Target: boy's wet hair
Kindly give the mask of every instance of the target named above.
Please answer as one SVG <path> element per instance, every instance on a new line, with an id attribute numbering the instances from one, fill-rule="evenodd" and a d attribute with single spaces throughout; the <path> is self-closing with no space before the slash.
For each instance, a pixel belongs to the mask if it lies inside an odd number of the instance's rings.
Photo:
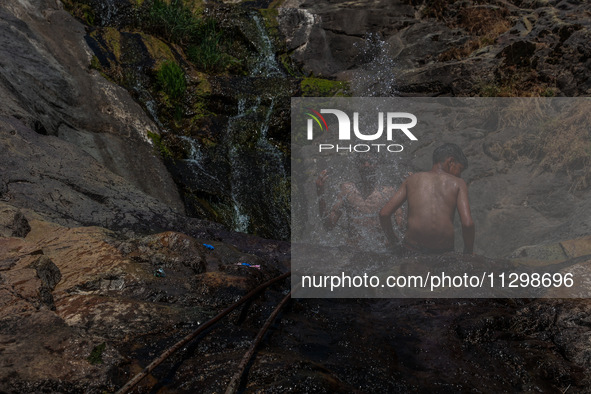
<path id="1" fill-rule="evenodd" d="M 445 161 L 448 157 L 452 157 L 458 162 L 464 166 L 464 170 L 468 168 L 468 161 L 465 155 L 459 146 L 455 144 L 451 143 L 445 143 L 434 150 L 433 155 L 433 164 L 441 163 L 441 162 Z"/>
<path id="2" fill-rule="evenodd" d="M 360 165 L 366 162 L 367 162 L 375 166 L 375 165 L 379 165 L 381 162 L 381 157 L 379 154 L 370 152 L 366 152 L 355 155 L 354 160 L 356 165 Z"/>

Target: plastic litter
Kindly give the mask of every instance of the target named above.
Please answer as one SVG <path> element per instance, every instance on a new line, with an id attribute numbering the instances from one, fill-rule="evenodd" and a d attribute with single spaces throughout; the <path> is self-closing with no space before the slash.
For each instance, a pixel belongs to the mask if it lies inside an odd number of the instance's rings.
<path id="1" fill-rule="evenodd" d="M 154 272 L 154 276 L 158 277 L 162 277 L 162 278 L 166 277 L 166 275 L 163 269 L 164 268 L 159 268 Z"/>
<path id="2" fill-rule="evenodd" d="M 237 263 L 236 265 L 244 266 L 254 268 L 261 269 L 261 266 L 259 265 L 254 265 L 247 263 Z"/>
<path id="3" fill-rule="evenodd" d="M 204 242 L 203 247 L 204 245 L 207 249 L 212 250 L 216 249 L 211 245 L 209 244 L 205 244 Z"/>

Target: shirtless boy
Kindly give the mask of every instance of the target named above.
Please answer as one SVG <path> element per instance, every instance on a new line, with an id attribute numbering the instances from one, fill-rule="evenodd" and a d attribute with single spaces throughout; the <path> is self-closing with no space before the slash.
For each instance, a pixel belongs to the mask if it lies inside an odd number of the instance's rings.
<path id="1" fill-rule="evenodd" d="M 388 241 L 392 245 L 396 245 L 398 239 L 393 230 L 391 215 L 408 200 L 408 214 L 407 229 L 403 245 L 408 250 L 426 253 L 442 253 L 454 250 L 454 231 L 453 220 L 457 209 L 461 220 L 464 245 L 464 253 L 472 255 L 475 235 L 475 230 L 469 206 L 467 184 L 460 178 L 461 172 L 469 166 L 467 160 L 461 149 L 457 145 L 448 143 L 437 148 L 433 153 L 433 165 L 431 171 L 416 173 L 408 177 L 394 195 L 379 212 L 380 223 Z"/>
<path id="2" fill-rule="evenodd" d="M 356 165 L 361 179 L 357 184 L 353 182 L 345 182 L 340 185 L 336 200 L 329 209 L 325 200 L 324 187 L 329 175 L 326 169 L 322 171 L 316 181 L 317 192 L 319 199 L 319 211 L 323 226 L 327 230 L 331 230 L 336 226 L 343 214 L 346 216 L 346 221 L 347 244 L 354 246 L 366 245 L 377 241 L 384 236 L 376 231 L 379 227 L 375 212 L 387 202 L 395 192 L 395 188 L 388 186 L 378 186 L 376 181 L 377 157 L 370 155 L 363 155 L 356 159 Z M 399 210 L 396 214 L 396 222 L 400 226 L 402 222 L 402 214 Z"/>

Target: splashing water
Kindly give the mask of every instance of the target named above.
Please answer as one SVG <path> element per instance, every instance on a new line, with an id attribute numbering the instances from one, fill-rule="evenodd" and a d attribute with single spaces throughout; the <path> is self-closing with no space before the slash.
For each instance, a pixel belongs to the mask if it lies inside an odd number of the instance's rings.
<path id="1" fill-rule="evenodd" d="M 112 22 L 113 17 L 117 14 L 118 10 L 117 4 L 116 6 L 113 0 L 107 0 L 103 2 L 99 2 L 99 7 L 100 13 L 102 17 L 101 26 L 109 26 Z"/>
<path id="2" fill-rule="evenodd" d="M 270 103 L 265 107 L 262 103 L 264 99 L 259 96 L 250 100 L 243 98 L 239 99 L 237 114 L 229 119 L 228 123 L 227 134 L 230 144 L 228 151 L 228 158 L 231 165 L 231 197 L 233 204 L 233 230 L 241 232 L 248 232 L 251 220 L 244 205 L 245 201 L 252 200 L 253 187 L 267 191 L 272 190 L 277 179 L 286 179 L 287 175 L 283 163 L 283 156 L 280 150 L 269 141 L 267 135 L 269 127 L 269 121 L 274 110 L 276 98 L 270 98 Z M 257 122 L 255 129 L 258 135 L 256 142 L 256 155 L 255 160 L 257 168 L 252 168 L 252 161 L 253 157 L 244 151 L 244 147 L 237 144 L 236 137 L 241 132 L 244 125 L 253 122 Z M 262 204 L 269 204 L 264 208 L 274 211 L 280 209 L 269 200 L 258 202 Z M 278 223 L 269 223 L 270 226 L 281 227 L 276 224 L 281 222 L 280 217 L 270 219 Z M 287 234 L 278 234 L 278 235 L 286 238 Z M 286 214 L 277 211 L 277 215 Z"/>
<path id="3" fill-rule="evenodd" d="M 260 76 L 265 77 L 278 76 L 282 76 L 284 75 L 276 59 L 275 52 L 271 40 L 264 27 L 261 18 L 258 14 L 254 14 L 253 19 L 257 33 L 257 35 L 253 41 L 259 54 L 254 66 L 251 72 L 251 76 Z"/>
<path id="4" fill-rule="evenodd" d="M 361 97 L 391 97 L 397 95 L 395 72 L 396 64 L 389 52 L 389 46 L 377 33 L 370 33 L 366 37 L 362 44 L 358 45 L 360 52 L 360 60 L 365 62 L 360 68 L 356 70 L 351 81 L 351 87 L 354 96 Z"/>
<path id="5" fill-rule="evenodd" d="M 306 229 L 310 242 L 328 246 L 346 245 L 354 246 L 360 250 L 384 251 L 385 245 L 384 235 L 377 220 L 377 213 L 403 181 L 403 172 L 397 157 L 378 156 L 374 172 L 371 177 L 374 188 L 373 197 L 367 200 L 376 203 L 369 209 L 361 204 L 355 205 L 348 201 L 343 209 L 343 214 L 335 228 L 328 232 L 322 225 L 322 219 L 317 212 L 317 206 L 311 213 L 314 219 Z M 376 33 L 366 35 L 364 42 L 358 45 L 360 67 L 355 70 L 349 83 L 354 97 L 394 97 L 398 94 L 395 74 L 396 64 L 391 55 L 389 45 Z M 329 208 L 333 206 L 340 192 L 341 184 L 352 183 L 359 192 L 365 176 L 366 182 L 370 177 L 361 175 L 359 165 L 353 157 L 339 159 L 338 163 L 333 162 L 326 168 L 329 172 L 329 180 L 324 197 Z M 359 117 L 359 128 L 365 130 L 378 130 L 378 117 L 365 115 Z M 376 107 L 376 114 L 381 109 Z M 325 168 L 318 168 L 316 173 Z M 310 201 L 315 201 L 311 195 Z M 380 196 L 378 201 L 376 195 Z"/>
<path id="6" fill-rule="evenodd" d="M 220 182 L 215 176 L 211 175 L 203 163 L 204 158 L 202 153 L 200 144 L 197 140 L 190 137 L 184 136 L 178 136 L 181 140 L 185 141 L 188 146 L 188 157 L 184 160 L 189 166 L 196 175 L 200 176 L 204 176 L 210 179 L 215 182 Z"/>

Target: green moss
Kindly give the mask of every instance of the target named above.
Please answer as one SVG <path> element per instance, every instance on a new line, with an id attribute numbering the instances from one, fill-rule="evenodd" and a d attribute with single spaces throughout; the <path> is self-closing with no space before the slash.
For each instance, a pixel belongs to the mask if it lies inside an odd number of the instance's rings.
<path id="1" fill-rule="evenodd" d="M 205 6 L 203 0 L 185 0 L 185 4 L 194 14 L 199 15 L 202 13 Z"/>
<path id="2" fill-rule="evenodd" d="M 348 83 L 344 81 L 336 81 L 319 78 L 308 77 L 303 79 L 300 84 L 303 97 L 345 97 L 350 96 Z"/>
<path id="3" fill-rule="evenodd" d="M 173 157 L 171 150 L 164 144 L 161 134 L 153 133 L 149 131 L 147 133 L 148 136 L 151 140 L 153 144 L 155 149 L 162 157 L 167 158 L 169 159 Z"/>
<path id="4" fill-rule="evenodd" d="M 101 364 L 103 363 L 102 356 L 103 353 L 106 348 L 106 343 L 102 343 L 94 347 L 87 359 L 88 362 L 93 365 Z"/>
<path id="5" fill-rule="evenodd" d="M 279 55 L 279 60 L 281 63 L 283 67 L 290 76 L 294 77 L 298 77 L 302 76 L 302 72 L 300 71 L 298 67 L 293 61 L 291 57 L 288 53 L 284 53 Z"/>
<path id="6" fill-rule="evenodd" d="M 197 94 L 202 95 L 207 95 L 211 93 L 212 89 L 211 85 L 208 80 L 207 75 L 208 74 L 196 72 L 199 79 L 199 83 L 196 87 L 197 91 Z"/>
<path id="7" fill-rule="evenodd" d="M 194 114 L 191 120 L 191 124 L 194 125 L 198 124 L 202 120 L 216 115 L 207 109 L 207 102 L 204 100 L 198 100 L 194 103 L 193 108 Z"/>
<path id="8" fill-rule="evenodd" d="M 141 32 L 140 34 L 146 47 L 150 55 L 155 61 L 155 68 L 157 69 L 161 66 L 163 62 L 168 61 L 174 61 L 175 58 L 171 49 L 166 43 L 159 39 L 151 35 Z"/>
<path id="9" fill-rule="evenodd" d="M 283 4 L 285 0 L 274 0 L 269 4 L 268 8 L 270 9 L 274 9 L 278 8 Z"/>
<path id="10" fill-rule="evenodd" d="M 83 21 L 87 24 L 92 26 L 95 25 L 95 19 L 96 19 L 94 11 L 90 5 L 79 2 L 75 0 L 63 0 L 63 3 L 67 11 L 77 18 Z"/>
<path id="11" fill-rule="evenodd" d="M 102 68 L 99 60 L 97 56 L 95 55 L 93 55 L 91 59 L 90 66 L 88 66 L 92 69 L 99 70 L 97 71 L 102 71 Z"/>
<path id="12" fill-rule="evenodd" d="M 202 137 L 200 141 L 202 145 L 203 146 L 207 148 L 213 148 L 218 145 L 217 144 L 216 142 L 206 137 Z"/>
<path id="13" fill-rule="evenodd" d="M 110 51 L 115 57 L 118 62 L 121 57 L 121 36 L 120 31 L 114 28 L 108 27 L 103 29 L 102 36 L 107 44 Z"/>
<path id="14" fill-rule="evenodd" d="M 259 11 L 263 17 L 267 30 L 273 35 L 277 35 L 279 30 L 278 16 L 279 14 L 277 9 L 273 8 L 266 9 L 260 9 Z"/>

